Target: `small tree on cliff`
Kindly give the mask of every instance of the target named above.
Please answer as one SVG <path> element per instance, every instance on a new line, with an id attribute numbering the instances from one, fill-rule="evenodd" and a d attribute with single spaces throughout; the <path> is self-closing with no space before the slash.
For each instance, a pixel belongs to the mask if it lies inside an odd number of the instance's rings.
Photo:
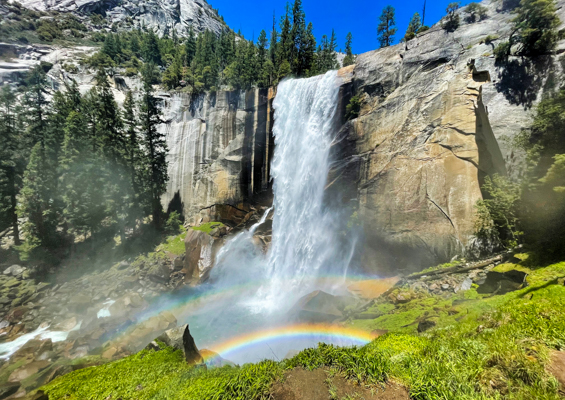
<path id="1" fill-rule="evenodd" d="M 544 54 L 555 49 L 558 39 L 558 35 L 557 28 L 560 24 L 560 20 L 556 13 L 556 6 L 554 0 L 522 0 L 521 5 L 517 10 L 517 15 L 514 21 L 518 36 L 517 41 L 522 44 L 521 53 L 525 55 L 535 55 Z"/>
<path id="2" fill-rule="evenodd" d="M 388 5 L 383 10 L 379 19 L 379 24 L 377 29 L 378 33 L 378 38 L 381 48 L 391 46 L 394 41 L 394 36 L 398 30 L 395 26 L 395 10 L 392 6 Z"/>
<path id="3" fill-rule="evenodd" d="M 166 159 L 167 147 L 164 135 L 157 130 L 157 126 L 162 123 L 160 110 L 158 106 L 159 99 L 154 96 L 152 83 L 154 82 L 157 72 L 154 64 L 148 62 L 142 70 L 143 84 L 140 112 L 141 130 L 143 137 L 142 145 L 145 151 L 145 165 L 148 170 L 147 179 L 144 185 L 148 188 L 153 219 L 153 224 L 159 229 L 162 225 L 162 209 L 160 198 L 165 191 L 168 178 L 167 171 L 167 163 Z"/>
<path id="4" fill-rule="evenodd" d="M 451 32 L 455 31 L 459 27 L 460 23 L 460 18 L 456 11 L 460 8 L 460 2 L 453 2 L 449 3 L 446 9 L 446 15 L 442 23 L 442 26 L 446 31 Z"/>
<path id="5" fill-rule="evenodd" d="M 349 32 L 346 37 L 345 49 L 346 55 L 343 61 L 343 67 L 345 67 L 351 65 L 355 63 L 355 58 L 352 51 L 352 43 L 353 37 L 351 32 Z"/>
<path id="6" fill-rule="evenodd" d="M 405 41 L 408 41 L 414 38 L 419 31 L 421 27 L 421 19 L 420 14 L 416 12 L 411 19 L 409 24 L 405 35 L 404 38 Z"/>

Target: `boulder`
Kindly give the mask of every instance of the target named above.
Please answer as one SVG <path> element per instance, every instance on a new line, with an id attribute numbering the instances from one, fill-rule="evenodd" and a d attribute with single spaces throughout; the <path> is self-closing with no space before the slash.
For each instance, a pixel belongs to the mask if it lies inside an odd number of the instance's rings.
<path id="1" fill-rule="evenodd" d="M 18 382 L 8 382 L 6 383 L 0 384 L 0 400 L 3 400 L 14 394 L 18 391 L 20 387 L 20 383 Z"/>
<path id="2" fill-rule="evenodd" d="M 184 261 L 184 267 L 183 272 L 185 275 L 185 281 L 188 283 L 197 283 L 206 272 L 208 270 L 212 268 L 214 264 L 214 252 L 213 250 L 214 238 L 202 231 L 189 229 L 185 239 L 185 247 L 186 253 Z"/>
<path id="3" fill-rule="evenodd" d="M 291 317 L 304 322 L 331 322 L 344 317 L 343 311 L 347 306 L 356 304 L 357 301 L 353 297 L 337 296 L 332 295 L 320 290 L 318 290 L 307 295 L 298 300 L 289 313 Z"/>
<path id="4" fill-rule="evenodd" d="M 49 361 L 34 361 L 21 367 L 17 369 L 11 373 L 8 379 L 9 382 L 18 382 L 30 377 L 31 376 L 44 369 L 51 364 Z"/>
<path id="5" fill-rule="evenodd" d="M 481 284 L 477 290 L 478 293 L 483 294 L 505 294 L 522 288 L 526 283 L 527 272 L 515 270 L 504 272 L 489 271 L 483 284 Z"/>
<path id="6" fill-rule="evenodd" d="M 166 345 L 182 351 L 188 364 L 195 365 L 203 364 L 204 360 L 197 347 L 193 338 L 190 333 L 188 324 L 172 329 L 166 331 L 156 339 L 166 344 Z"/>
<path id="7" fill-rule="evenodd" d="M 417 329 L 419 333 L 421 333 L 426 331 L 436 326 L 437 322 L 435 320 L 429 319 L 425 319 L 427 320 L 419 321 Z"/>
<path id="8" fill-rule="evenodd" d="M 26 268 L 18 265 L 13 265 L 8 268 L 4 270 L 3 274 L 5 275 L 18 276 L 22 275 Z"/>

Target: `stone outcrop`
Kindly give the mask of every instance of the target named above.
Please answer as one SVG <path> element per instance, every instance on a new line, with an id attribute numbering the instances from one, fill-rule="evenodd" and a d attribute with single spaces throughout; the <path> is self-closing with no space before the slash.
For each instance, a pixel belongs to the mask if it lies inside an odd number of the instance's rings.
<path id="1" fill-rule="evenodd" d="M 519 156 L 511 149 L 509 141 L 530 123 L 534 104 L 540 100 L 544 92 L 554 90 L 554 80 L 563 73 L 558 56 L 548 56 L 533 60 L 511 59 L 507 66 L 496 65 L 492 49 L 509 34 L 513 14 L 497 9 L 499 2 L 482 2 L 488 9 L 488 19 L 471 24 L 465 23 L 453 33 L 446 32 L 438 24 L 409 42 L 359 55 L 353 73 L 353 91 L 361 96 L 362 106 L 359 117 L 343 126 L 350 170 L 345 176 L 357 178 L 356 193 L 351 193 L 351 198 L 358 198 L 359 218 L 364 222 L 365 244 L 362 259 L 363 266 L 367 271 L 416 270 L 435 263 L 449 261 L 454 255 L 467 253 L 474 242 L 474 206 L 482 197 L 481 186 L 485 176 L 495 174 L 520 173 L 514 166 Z M 484 42 L 487 35 L 501 37 L 488 44 Z M 565 22 L 565 12 L 562 6 L 559 10 L 561 20 Z M 565 48 L 563 40 L 558 49 Z"/>
<path id="2" fill-rule="evenodd" d="M 156 339 L 166 344 L 166 345 L 182 351 L 183 351 L 186 362 L 190 365 L 204 364 L 204 360 L 197 347 L 189 329 L 189 325 L 185 323 L 185 325 L 175 328 L 166 331 Z"/>
<path id="3" fill-rule="evenodd" d="M 96 13 L 104 15 L 110 24 L 127 22 L 137 26 L 144 26 L 152 28 L 160 33 L 166 33 L 176 29 L 178 34 L 186 34 L 191 27 L 196 33 L 208 30 L 218 34 L 226 27 L 224 22 L 215 10 L 204 0 L 152 0 L 141 2 L 130 0 L 123 1 L 111 0 L 21 0 L 20 2 L 24 7 L 41 11 L 74 12 L 78 14 L 87 14 Z"/>
<path id="4" fill-rule="evenodd" d="M 272 123 L 272 100 L 274 96 L 273 90 L 263 89 L 245 91 L 220 92 L 203 95 L 197 98 L 182 94 L 177 94 L 166 100 L 164 110 L 166 123 L 161 127 L 167 136 L 169 171 L 169 181 L 163 203 L 165 208 L 179 210 L 195 224 L 199 224 L 202 217 L 212 220 L 231 220 L 235 225 L 241 222 L 250 210 L 246 203 L 255 196 L 269 188 L 269 163 L 274 145 L 271 131 Z"/>

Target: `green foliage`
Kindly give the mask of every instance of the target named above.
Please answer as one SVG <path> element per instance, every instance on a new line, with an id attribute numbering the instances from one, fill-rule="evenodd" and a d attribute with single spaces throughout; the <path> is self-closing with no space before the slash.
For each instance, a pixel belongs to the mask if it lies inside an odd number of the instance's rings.
<path id="1" fill-rule="evenodd" d="M 404 41 L 408 41 L 414 38 L 421 28 L 421 18 L 419 14 L 420 13 L 415 13 L 411 19 L 404 37 Z"/>
<path id="2" fill-rule="evenodd" d="M 344 58 L 343 63 L 343 67 L 350 66 L 348 65 L 353 65 L 355 62 L 355 56 L 353 55 L 352 48 L 352 43 L 353 37 L 351 33 L 352 32 L 349 32 L 346 37 L 345 50 L 346 55 Z"/>
<path id="3" fill-rule="evenodd" d="M 495 41 L 499 39 L 499 36 L 497 35 L 487 35 L 484 40 L 483 40 L 485 44 L 490 45 Z"/>
<path id="4" fill-rule="evenodd" d="M 487 8 L 476 2 L 473 2 L 468 4 L 465 10 L 466 14 L 467 14 L 466 19 L 467 22 L 472 23 L 486 19 L 488 16 L 487 12 Z"/>
<path id="5" fill-rule="evenodd" d="M 350 99 L 349 103 L 346 107 L 346 112 L 345 116 L 346 120 L 349 120 L 354 119 L 358 117 L 361 109 L 361 95 L 357 94 Z"/>
<path id="6" fill-rule="evenodd" d="M 170 213 L 168 218 L 165 224 L 165 229 L 166 233 L 173 235 L 183 231 L 183 224 L 181 219 L 181 215 L 176 211 L 174 211 Z"/>
<path id="7" fill-rule="evenodd" d="M 494 50 L 494 55 L 497 62 L 498 63 L 505 62 L 508 58 L 509 57 L 512 45 L 509 41 L 505 41 L 500 43 L 499 43 Z"/>
<path id="8" fill-rule="evenodd" d="M 201 231 L 210 234 L 214 229 L 223 227 L 225 226 L 223 223 L 219 222 L 209 222 L 200 225 L 197 227 L 192 227 L 193 230 Z"/>
<path id="9" fill-rule="evenodd" d="M 395 10 L 393 6 L 387 5 L 383 10 L 379 18 L 379 23 L 377 28 L 378 38 L 379 43 L 381 48 L 391 46 L 394 41 L 394 36 L 397 31 L 395 20 Z"/>
<path id="10" fill-rule="evenodd" d="M 519 8 L 516 9 L 516 16 L 514 20 L 516 36 L 511 35 L 511 43 L 517 42 L 521 44 L 520 52 L 525 55 L 532 56 L 541 54 L 545 54 L 555 49 L 557 44 L 558 36 L 557 27 L 561 24 L 556 12 L 555 0 L 522 0 Z"/>
<path id="11" fill-rule="evenodd" d="M 459 27 L 460 23 L 460 17 L 457 11 L 460 7 L 460 2 L 453 2 L 449 3 L 446 9 L 446 15 L 442 21 L 442 26 L 446 31 L 451 32 L 455 31 Z"/>
<path id="12" fill-rule="evenodd" d="M 501 242 L 508 247 L 513 247 L 517 245 L 519 237 L 521 234 L 518 229 L 518 210 L 521 193 L 520 186 L 507 178 L 499 175 L 495 175 L 491 177 L 487 176 L 482 187 L 485 198 L 477 203 L 476 210 L 475 232 L 478 237 Z"/>

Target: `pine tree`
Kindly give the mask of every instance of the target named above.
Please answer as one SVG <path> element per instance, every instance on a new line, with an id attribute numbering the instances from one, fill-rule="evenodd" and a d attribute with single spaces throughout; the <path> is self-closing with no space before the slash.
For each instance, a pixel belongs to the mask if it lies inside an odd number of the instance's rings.
<path id="1" fill-rule="evenodd" d="M 290 34 L 290 52 L 289 56 L 293 73 L 301 77 L 303 73 L 308 68 L 305 64 L 304 51 L 304 46 L 306 42 L 306 31 L 305 14 L 302 7 L 302 0 L 295 0 L 292 9 L 292 26 Z"/>
<path id="2" fill-rule="evenodd" d="M 419 13 L 416 12 L 413 16 L 409 23 L 404 39 L 406 41 L 408 41 L 414 38 L 419 31 L 421 27 L 421 19 Z"/>
<path id="3" fill-rule="evenodd" d="M 141 193 L 143 177 L 143 159 L 141 151 L 138 129 L 138 121 L 135 112 L 135 103 L 132 92 L 128 91 L 123 105 L 124 109 L 124 114 L 123 118 L 126 129 L 125 131 L 127 139 L 126 145 L 125 160 L 127 166 L 129 170 L 129 174 L 131 190 L 132 195 L 130 201 L 128 213 L 128 226 L 135 227 L 137 219 L 142 218 L 142 203 L 143 193 Z"/>
<path id="4" fill-rule="evenodd" d="M 355 58 L 352 51 L 352 43 L 353 37 L 351 32 L 349 32 L 346 37 L 345 49 L 346 55 L 343 61 L 343 67 L 345 67 L 351 65 L 355 63 Z"/>
<path id="5" fill-rule="evenodd" d="M 517 40 L 514 39 L 514 33 L 511 37 L 511 43 L 518 41 L 522 46 L 520 52 L 525 55 L 533 56 L 547 53 L 555 49 L 559 36 L 557 29 L 560 24 L 560 20 L 556 13 L 556 5 L 554 0 L 522 0 L 520 7 L 517 10 L 517 15 L 514 20 L 515 30 L 518 34 Z"/>
<path id="6" fill-rule="evenodd" d="M 275 65 L 282 66 L 285 61 L 290 65 L 291 63 L 291 49 L 294 43 L 291 34 L 291 26 L 289 5 L 287 3 L 285 16 L 281 18 L 280 28 L 281 28 L 280 40 L 277 46 L 277 59 Z M 281 70 L 279 67 L 279 77 Z"/>
<path id="7" fill-rule="evenodd" d="M 196 40 L 192 26 L 191 26 L 189 30 L 187 38 L 185 42 L 184 48 L 185 52 L 185 62 L 187 66 L 190 66 L 195 55 L 196 51 Z"/>
<path id="8" fill-rule="evenodd" d="M 379 19 L 379 24 L 377 29 L 378 33 L 378 38 L 381 48 L 391 46 L 394 41 L 394 36 L 397 32 L 397 28 L 395 28 L 395 10 L 392 6 L 388 5 L 383 10 Z"/>
<path id="9" fill-rule="evenodd" d="M 274 14 L 273 16 L 273 23 L 269 45 L 269 55 L 273 66 L 276 65 L 277 58 L 277 54 L 278 36 L 279 38 L 278 32 L 276 26 L 276 18 Z"/>
<path id="10" fill-rule="evenodd" d="M 142 49 L 142 52 L 145 62 L 152 63 L 158 65 L 162 65 L 161 53 L 159 47 L 158 38 L 155 33 L 150 29 L 148 33 L 144 38 Z"/>
<path id="11" fill-rule="evenodd" d="M 23 151 L 23 143 L 17 121 L 17 113 L 20 111 L 16 103 L 16 97 L 9 85 L 4 85 L 0 94 L 0 216 L 5 217 L 6 221 L 2 223 L 1 230 L 7 226 L 11 226 L 15 245 L 21 245 L 20 238 L 17 211 L 17 195 L 20 189 L 25 162 Z"/>
<path id="12" fill-rule="evenodd" d="M 268 80 L 265 82 L 265 75 L 264 71 L 266 63 L 268 59 L 267 48 L 267 36 L 265 30 L 262 30 L 260 33 L 257 44 L 257 75 L 258 83 L 260 87 L 267 87 L 269 84 Z"/>
<path id="13" fill-rule="evenodd" d="M 302 46 L 303 50 L 302 54 L 303 56 L 302 65 L 303 73 L 307 76 L 312 76 L 316 74 L 316 65 L 315 61 L 316 45 L 316 41 L 313 30 L 313 24 L 310 22 L 307 27 L 304 44 L 303 42 Z"/>
<path id="14" fill-rule="evenodd" d="M 163 223 L 162 216 L 161 196 L 165 191 L 168 178 L 167 171 L 167 162 L 166 157 L 167 151 L 167 147 L 164 134 L 159 132 L 157 126 L 162 123 L 160 110 L 158 106 L 159 101 L 153 94 L 153 89 L 152 84 L 156 73 L 154 64 L 147 63 L 142 70 L 143 84 L 140 115 L 141 123 L 141 132 L 143 136 L 142 143 L 145 153 L 145 162 L 148 172 L 149 181 L 145 183 L 149 193 L 149 203 L 150 203 L 154 227 L 161 228 Z"/>
<path id="15" fill-rule="evenodd" d="M 460 19 L 459 15 L 457 11 L 460 7 L 460 2 L 453 2 L 449 3 L 446 9 L 446 15 L 442 22 L 442 26 L 446 31 L 451 32 L 455 31 L 459 27 L 460 23 Z"/>
<path id="16" fill-rule="evenodd" d="M 113 34 L 111 33 L 110 33 L 106 35 L 103 45 L 102 50 L 103 53 L 109 56 L 112 60 L 116 60 L 117 58 L 118 52 L 115 39 Z"/>
<path id="17" fill-rule="evenodd" d="M 31 143 L 31 147 L 40 141 L 42 147 L 45 148 L 47 138 L 47 127 L 46 120 L 48 116 L 48 103 L 45 97 L 47 83 L 45 73 L 39 65 L 31 70 L 25 83 L 27 88 L 25 95 L 26 118 L 28 123 L 27 134 L 28 139 Z"/>

